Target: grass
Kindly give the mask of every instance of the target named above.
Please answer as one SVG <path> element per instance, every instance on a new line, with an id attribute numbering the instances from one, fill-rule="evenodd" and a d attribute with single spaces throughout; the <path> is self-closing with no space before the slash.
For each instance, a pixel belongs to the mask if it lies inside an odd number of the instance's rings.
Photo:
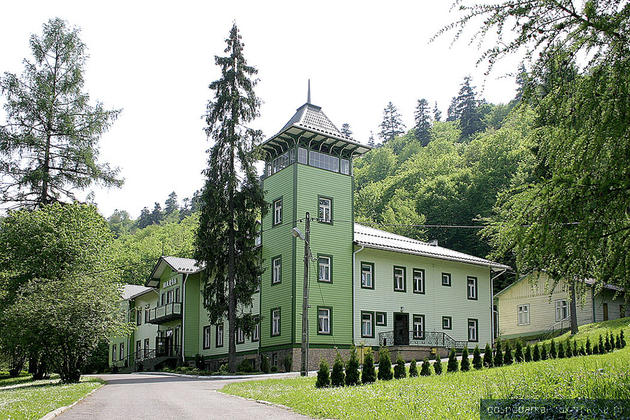
<path id="1" fill-rule="evenodd" d="M 15 385 L 25 383 L 32 381 L 32 375 L 26 372 L 22 372 L 16 377 L 10 377 L 8 372 L 4 371 L 0 371 L 0 388 L 7 386 Z"/>
<path id="2" fill-rule="evenodd" d="M 0 419 L 38 419 L 57 408 L 69 405 L 83 397 L 93 390 L 100 387 L 105 382 L 96 378 L 84 378 L 80 383 L 72 384 L 50 383 L 50 380 L 34 381 L 28 376 L 11 379 L 20 379 L 25 378 L 29 381 L 14 383 L 8 385 L 22 384 L 19 387 L 0 389 Z M 7 386 L 3 379 L 0 386 Z"/>
<path id="3" fill-rule="evenodd" d="M 565 343 L 567 339 L 576 340 L 579 347 L 580 346 L 586 343 L 587 336 L 589 338 L 592 345 L 598 343 L 600 334 L 604 340 L 608 332 L 611 331 L 616 337 L 623 328 L 626 342 L 630 343 L 630 339 L 628 336 L 630 333 L 630 317 L 626 317 L 618 319 L 594 323 L 583 325 L 578 328 L 578 334 L 571 336 L 569 331 L 563 334 L 554 338 L 556 343 L 560 342 Z M 550 339 L 539 342 L 550 346 L 551 339 Z"/>
<path id="4" fill-rule="evenodd" d="M 483 398 L 494 399 L 508 398 L 553 399 L 597 398 L 610 399 L 630 399 L 630 346 L 607 354 L 577 357 L 516 364 L 497 368 L 388 381 L 378 381 L 374 384 L 352 387 L 315 389 L 315 378 L 275 379 L 228 384 L 221 390 L 225 393 L 285 405 L 300 413 L 316 417 L 348 419 L 365 418 L 479 418 L 479 400 Z M 581 327 L 577 338 L 579 344 L 589 336 L 592 340 L 609 329 L 616 332 L 630 323 L 630 318 Z"/>

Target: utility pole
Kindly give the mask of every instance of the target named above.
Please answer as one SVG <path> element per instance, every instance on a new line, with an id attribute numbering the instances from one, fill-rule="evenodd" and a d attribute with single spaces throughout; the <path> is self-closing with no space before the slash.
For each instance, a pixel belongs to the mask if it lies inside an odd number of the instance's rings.
<path id="1" fill-rule="evenodd" d="M 308 370 L 309 335 L 308 322 L 308 315 L 309 283 L 309 272 L 310 250 L 310 216 L 309 212 L 306 212 L 305 223 L 304 266 L 303 291 L 302 325 L 301 359 L 301 376 L 307 376 Z"/>

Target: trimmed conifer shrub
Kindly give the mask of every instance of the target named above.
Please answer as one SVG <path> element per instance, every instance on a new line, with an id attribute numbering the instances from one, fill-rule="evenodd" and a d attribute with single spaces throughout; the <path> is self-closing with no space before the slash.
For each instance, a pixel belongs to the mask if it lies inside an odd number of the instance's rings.
<path id="1" fill-rule="evenodd" d="M 369 348 L 364 357 L 363 368 L 361 374 L 361 382 L 364 384 L 372 383 L 376 381 L 376 373 L 373 358 L 373 354 L 371 348 Z"/>
<path id="2" fill-rule="evenodd" d="M 605 348 L 603 342 L 602 336 L 600 333 L 599 337 L 598 346 L 598 354 L 604 354 L 605 352 Z"/>
<path id="3" fill-rule="evenodd" d="M 527 344 L 524 354 L 524 360 L 525 362 L 529 362 L 532 361 L 532 350 L 530 344 Z"/>
<path id="4" fill-rule="evenodd" d="M 613 346 L 612 345 L 613 349 L 618 349 L 620 344 L 619 342 L 619 338 L 618 334 L 616 337 L 613 333 L 613 338 L 612 342 Z"/>
<path id="5" fill-rule="evenodd" d="M 606 352 L 610 352 L 612 347 L 611 346 L 610 334 L 609 331 L 606 335 L 605 333 L 605 348 Z"/>
<path id="6" fill-rule="evenodd" d="M 587 355 L 586 349 L 584 344 L 583 343 L 579 350 L 579 354 L 583 356 L 586 355 Z"/>
<path id="7" fill-rule="evenodd" d="M 593 349 L 591 344 L 590 339 L 591 338 L 587 337 L 586 344 L 586 354 L 588 355 L 592 355 L 593 353 Z"/>
<path id="8" fill-rule="evenodd" d="M 560 341 L 558 344 L 558 353 L 557 357 L 560 358 L 564 358 L 565 356 L 565 351 L 564 346 Z"/>
<path id="9" fill-rule="evenodd" d="M 411 359 L 413 360 L 410 362 L 409 374 L 409 377 L 416 377 L 418 376 L 417 363 L 415 359 Z M 424 368 L 424 364 L 423 367 L 421 368 Z"/>
<path id="10" fill-rule="evenodd" d="M 503 365 L 503 354 L 500 341 L 497 341 L 497 343 L 496 347 L 493 361 L 494 365 L 498 367 Z"/>
<path id="11" fill-rule="evenodd" d="M 425 358 L 422 364 L 420 374 L 422 376 L 431 376 L 430 367 L 429 359 L 427 358 Z"/>
<path id="12" fill-rule="evenodd" d="M 449 356 L 447 366 L 447 372 L 457 372 L 459 368 L 459 364 L 457 359 L 456 357 L 456 353 L 454 348 L 452 348 L 449 354 Z"/>
<path id="13" fill-rule="evenodd" d="M 554 338 L 551 341 L 549 354 L 550 358 L 554 359 L 558 356 L 556 347 Z"/>
<path id="14" fill-rule="evenodd" d="M 622 329 L 620 332 L 621 348 L 625 348 L 626 344 L 626 342 L 624 334 L 624 330 Z"/>
<path id="15" fill-rule="evenodd" d="M 399 353 L 397 359 L 394 369 L 394 378 L 398 379 L 402 379 L 406 378 L 406 371 L 405 362 L 401 357 Z"/>
<path id="16" fill-rule="evenodd" d="M 523 362 L 524 358 L 522 345 L 521 341 L 517 341 L 516 346 L 515 355 L 514 353 L 514 358 L 517 363 L 519 363 Z"/>
<path id="17" fill-rule="evenodd" d="M 541 360 L 547 360 L 548 358 L 548 354 L 546 346 L 543 343 L 541 346 L 541 351 L 540 356 Z"/>
<path id="18" fill-rule="evenodd" d="M 490 368 L 494 366 L 493 361 L 492 350 L 489 344 L 487 343 L 485 348 L 484 351 L 483 364 L 486 368 Z"/>
<path id="19" fill-rule="evenodd" d="M 569 358 L 573 357 L 573 350 L 571 341 L 568 338 L 565 345 L 565 357 Z"/>
<path id="20" fill-rule="evenodd" d="M 536 343 L 533 348 L 533 351 L 532 360 L 535 361 L 535 362 L 540 360 L 540 352 L 539 348 L 538 343 Z"/>
<path id="21" fill-rule="evenodd" d="M 473 367 L 477 370 L 482 369 L 483 365 L 483 363 L 478 345 L 477 345 L 473 351 L 473 363 L 472 361 Z"/>
<path id="22" fill-rule="evenodd" d="M 442 371 L 443 371 L 441 358 L 439 354 L 439 353 L 436 352 L 435 357 L 435 359 L 433 363 L 433 368 L 436 375 L 441 375 Z"/>
<path id="23" fill-rule="evenodd" d="M 389 380 L 393 379 L 393 377 L 391 361 L 388 349 L 382 346 L 379 351 L 379 357 L 378 380 Z"/>
<path id="24" fill-rule="evenodd" d="M 344 368 L 344 363 L 339 352 L 337 355 L 333 367 L 331 375 L 331 385 L 335 387 L 339 387 L 344 386 L 345 379 Z"/>
<path id="25" fill-rule="evenodd" d="M 316 388 L 322 388 L 330 386 L 330 380 L 329 367 L 327 362 L 324 358 L 320 362 L 319 369 L 317 375 Z"/>
<path id="26" fill-rule="evenodd" d="M 513 356 L 511 348 L 508 341 L 505 347 L 504 359 L 503 361 L 504 365 L 511 365 L 513 362 Z"/>
<path id="27" fill-rule="evenodd" d="M 461 364 L 460 369 L 461 371 L 465 372 L 470 370 L 470 363 L 468 351 L 467 347 L 464 347 L 462 354 Z"/>
<path id="28" fill-rule="evenodd" d="M 358 356 L 357 355 L 356 348 L 353 346 L 351 349 L 350 357 L 347 363 L 346 362 L 345 382 L 346 385 L 351 386 L 356 385 L 360 383 L 359 364 Z"/>

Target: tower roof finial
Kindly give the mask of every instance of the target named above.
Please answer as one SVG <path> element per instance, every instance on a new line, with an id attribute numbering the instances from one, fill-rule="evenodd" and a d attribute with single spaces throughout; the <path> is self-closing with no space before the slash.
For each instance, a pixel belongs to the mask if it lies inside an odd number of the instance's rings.
<path id="1" fill-rule="evenodd" d="M 308 88 L 307 99 L 307 103 L 311 104 L 311 94 L 310 81 L 310 77 L 308 80 Z"/>

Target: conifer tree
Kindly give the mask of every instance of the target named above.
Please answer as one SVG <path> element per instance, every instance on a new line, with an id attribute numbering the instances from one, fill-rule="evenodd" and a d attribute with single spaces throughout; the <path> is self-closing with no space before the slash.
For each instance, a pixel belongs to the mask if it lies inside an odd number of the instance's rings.
<path id="1" fill-rule="evenodd" d="M 391 361 L 388 349 L 382 346 L 379 351 L 379 357 L 378 380 L 391 380 L 393 377 Z"/>
<path id="2" fill-rule="evenodd" d="M 592 355 L 593 353 L 591 342 L 589 337 L 587 337 L 586 344 L 586 354 L 588 355 Z"/>
<path id="3" fill-rule="evenodd" d="M 368 146 L 372 147 L 372 148 L 376 147 L 376 145 L 373 133 L 374 132 L 370 131 L 370 135 L 368 141 Z"/>
<path id="4" fill-rule="evenodd" d="M 541 360 L 541 357 L 538 344 L 537 342 L 534 346 L 533 350 L 532 359 L 535 362 Z"/>
<path id="5" fill-rule="evenodd" d="M 579 351 L 580 353 L 580 355 L 584 356 L 588 354 L 584 344 L 581 345 L 583 346 L 581 346 Z"/>
<path id="6" fill-rule="evenodd" d="M 578 350 L 577 341 L 575 340 L 573 340 L 573 356 L 577 356 L 578 354 Z"/>
<path id="7" fill-rule="evenodd" d="M 465 372 L 470 370 L 470 361 L 468 356 L 469 356 L 467 347 L 464 347 L 462 354 L 462 356 L 460 370 Z"/>
<path id="8" fill-rule="evenodd" d="M 441 375 L 442 371 L 443 371 L 441 358 L 439 354 L 439 353 L 436 352 L 435 357 L 435 359 L 433 363 L 433 368 L 436 375 Z"/>
<path id="9" fill-rule="evenodd" d="M 625 348 L 626 344 L 626 341 L 624 335 L 624 331 L 622 328 L 620 332 L 621 348 Z"/>
<path id="10" fill-rule="evenodd" d="M 472 363 L 474 368 L 477 370 L 482 369 L 483 365 L 482 359 L 480 353 L 479 346 L 477 345 L 474 350 L 473 353 L 473 361 Z"/>
<path id="11" fill-rule="evenodd" d="M 226 56 L 215 56 L 215 62 L 221 71 L 221 77 L 209 85 L 215 96 L 208 102 L 206 113 L 206 135 L 215 142 L 209 152 L 208 167 L 204 172 L 206 179 L 201 198 L 201 212 L 195 247 L 195 259 L 206 266 L 202 273 L 205 305 L 211 323 L 216 323 L 226 315 L 228 322 L 228 365 L 231 372 L 236 372 L 236 327 L 250 332 L 255 324 L 253 314 L 237 314 L 237 307 L 250 305 L 254 294 L 258 287 L 258 279 L 262 272 L 262 266 L 256 240 L 258 233 L 258 219 L 266 214 L 267 206 L 254 164 L 256 159 L 254 148 L 263 137 L 260 131 L 249 128 L 248 124 L 259 115 L 260 102 L 253 90 L 258 79 L 252 79 L 258 70 L 248 65 L 243 55 L 243 45 L 237 25 L 233 24 L 227 39 Z"/>
<path id="12" fill-rule="evenodd" d="M 598 353 L 600 354 L 604 354 L 605 352 L 605 348 L 603 342 L 602 336 L 600 333 L 599 337 L 598 346 Z"/>
<path id="13" fill-rule="evenodd" d="M 565 357 L 569 358 L 572 357 L 573 357 L 573 349 L 571 343 L 569 339 L 567 339 L 565 346 Z"/>
<path id="14" fill-rule="evenodd" d="M 494 366 L 498 367 L 503 365 L 503 354 L 500 340 L 498 340 L 496 346 L 495 353 L 493 361 Z"/>
<path id="15" fill-rule="evenodd" d="M 429 359 L 427 358 L 425 358 L 422 364 L 421 369 L 420 375 L 423 376 L 431 376 L 430 367 Z"/>
<path id="16" fill-rule="evenodd" d="M 541 347 L 542 349 L 540 355 L 541 360 L 546 360 L 548 359 L 548 355 L 547 348 L 545 344 L 542 344 Z"/>
<path id="17" fill-rule="evenodd" d="M 418 375 L 417 364 L 415 359 L 412 359 L 410 363 L 409 374 L 410 377 L 417 377 Z M 423 362 L 422 369 L 424 369 L 424 364 Z"/>
<path id="18" fill-rule="evenodd" d="M 490 368 L 494 366 L 492 351 L 492 350 L 489 344 L 487 343 L 485 348 L 484 351 L 483 364 L 486 368 Z"/>
<path id="19" fill-rule="evenodd" d="M 352 131 L 349 123 L 343 123 L 341 128 L 340 130 L 342 134 L 346 136 L 351 137 L 353 133 Z"/>
<path id="20" fill-rule="evenodd" d="M 504 357 L 503 363 L 506 365 L 511 365 L 513 362 L 513 356 L 511 348 L 509 344 L 509 342 L 506 342 Z"/>
<path id="21" fill-rule="evenodd" d="M 359 362 L 357 354 L 355 347 L 352 347 L 349 360 L 346 364 L 346 374 L 345 381 L 346 385 L 351 386 L 356 385 L 360 382 L 359 367 Z"/>
<path id="22" fill-rule="evenodd" d="M 169 216 L 170 215 L 179 209 L 179 207 L 177 195 L 175 191 L 174 191 L 169 194 L 167 200 L 166 198 L 164 212 L 165 216 Z"/>
<path id="23" fill-rule="evenodd" d="M 401 358 L 400 353 L 399 353 L 397 357 L 396 364 L 394 368 L 394 377 L 397 379 L 401 379 L 406 378 L 406 370 L 405 361 Z"/>
<path id="24" fill-rule="evenodd" d="M 329 367 L 327 362 L 324 358 L 320 362 L 320 364 L 317 376 L 316 387 L 321 388 L 330 386 L 330 382 Z"/>
<path id="25" fill-rule="evenodd" d="M 373 354 L 371 349 L 369 348 L 364 357 L 363 367 L 361 374 L 361 382 L 364 384 L 373 383 L 376 379 L 376 372 L 374 367 Z"/>
<path id="26" fill-rule="evenodd" d="M 549 354 L 550 358 L 554 359 L 558 356 L 556 347 L 554 339 L 551 340 L 551 341 Z"/>
<path id="27" fill-rule="evenodd" d="M 606 339 L 605 346 L 607 352 L 610 352 L 613 347 L 611 343 L 611 334 L 609 330 L 606 335 Z"/>
<path id="28" fill-rule="evenodd" d="M 458 361 L 456 357 L 456 353 L 454 348 L 452 348 L 449 354 L 449 356 L 447 366 L 447 372 L 457 372 L 459 369 L 459 365 Z"/>
<path id="29" fill-rule="evenodd" d="M 418 100 L 414 114 L 415 124 L 415 136 L 422 146 L 426 146 L 430 140 L 430 134 L 431 124 L 429 112 L 430 112 L 428 102 L 426 99 L 423 98 Z"/>
<path id="30" fill-rule="evenodd" d="M 523 354 L 522 344 L 520 340 L 516 342 L 516 350 L 514 356 L 515 361 L 518 363 L 523 362 L 524 355 Z"/>
<path id="31" fill-rule="evenodd" d="M 527 344 L 524 355 L 524 360 L 525 362 L 529 362 L 532 361 L 532 352 L 530 344 Z"/>
<path id="32" fill-rule="evenodd" d="M 337 353 L 333 367 L 331 375 L 331 385 L 335 387 L 340 387 L 344 386 L 345 379 L 344 366 L 344 362 L 339 353 Z"/>
<path id="33" fill-rule="evenodd" d="M 565 356 L 565 351 L 564 346 L 562 342 L 559 342 L 558 345 L 558 350 L 557 357 L 560 358 L 564 358 Z"/>
<path id="34" fill-rule="evenodd" d="M 522 98 L 527 86 L 528 80 L 528 75 L 524 63 L 521 62 L 518 69 L 516 76 L 517 91 L 514 99 L 517 101 L 521 101 Z"/>
<path id="35" fill-rule="evenodd" d="M 449 121 L 460 120 L 461 136 L 460 141 L 468 140 L 474 134 L 484 129 L 484 127 L 479 110 L 480 101 L 476 97 L 475 87 L 472 84 L 472 77 L 466 76 L 460 87 L 458 96 L 454 97 L 449 108 Z"/>
<path id="36" fill-rule="evenodd" d="M 404 133 L 405 127 L 402 118 L 397 109 L 390 101 L 384 110 L 383 120 L 380 125 L 381 129 L 379 134 L 384 142 L 391 140 L 400 135 Z"/>
<path id="37" fill-rule="evenodd" d="M 433 119 L 438 122 L 441 121 L 441 116 L 442 114 L 438 107 L 437 100 L 434 105 L 433 112 Z"/>

